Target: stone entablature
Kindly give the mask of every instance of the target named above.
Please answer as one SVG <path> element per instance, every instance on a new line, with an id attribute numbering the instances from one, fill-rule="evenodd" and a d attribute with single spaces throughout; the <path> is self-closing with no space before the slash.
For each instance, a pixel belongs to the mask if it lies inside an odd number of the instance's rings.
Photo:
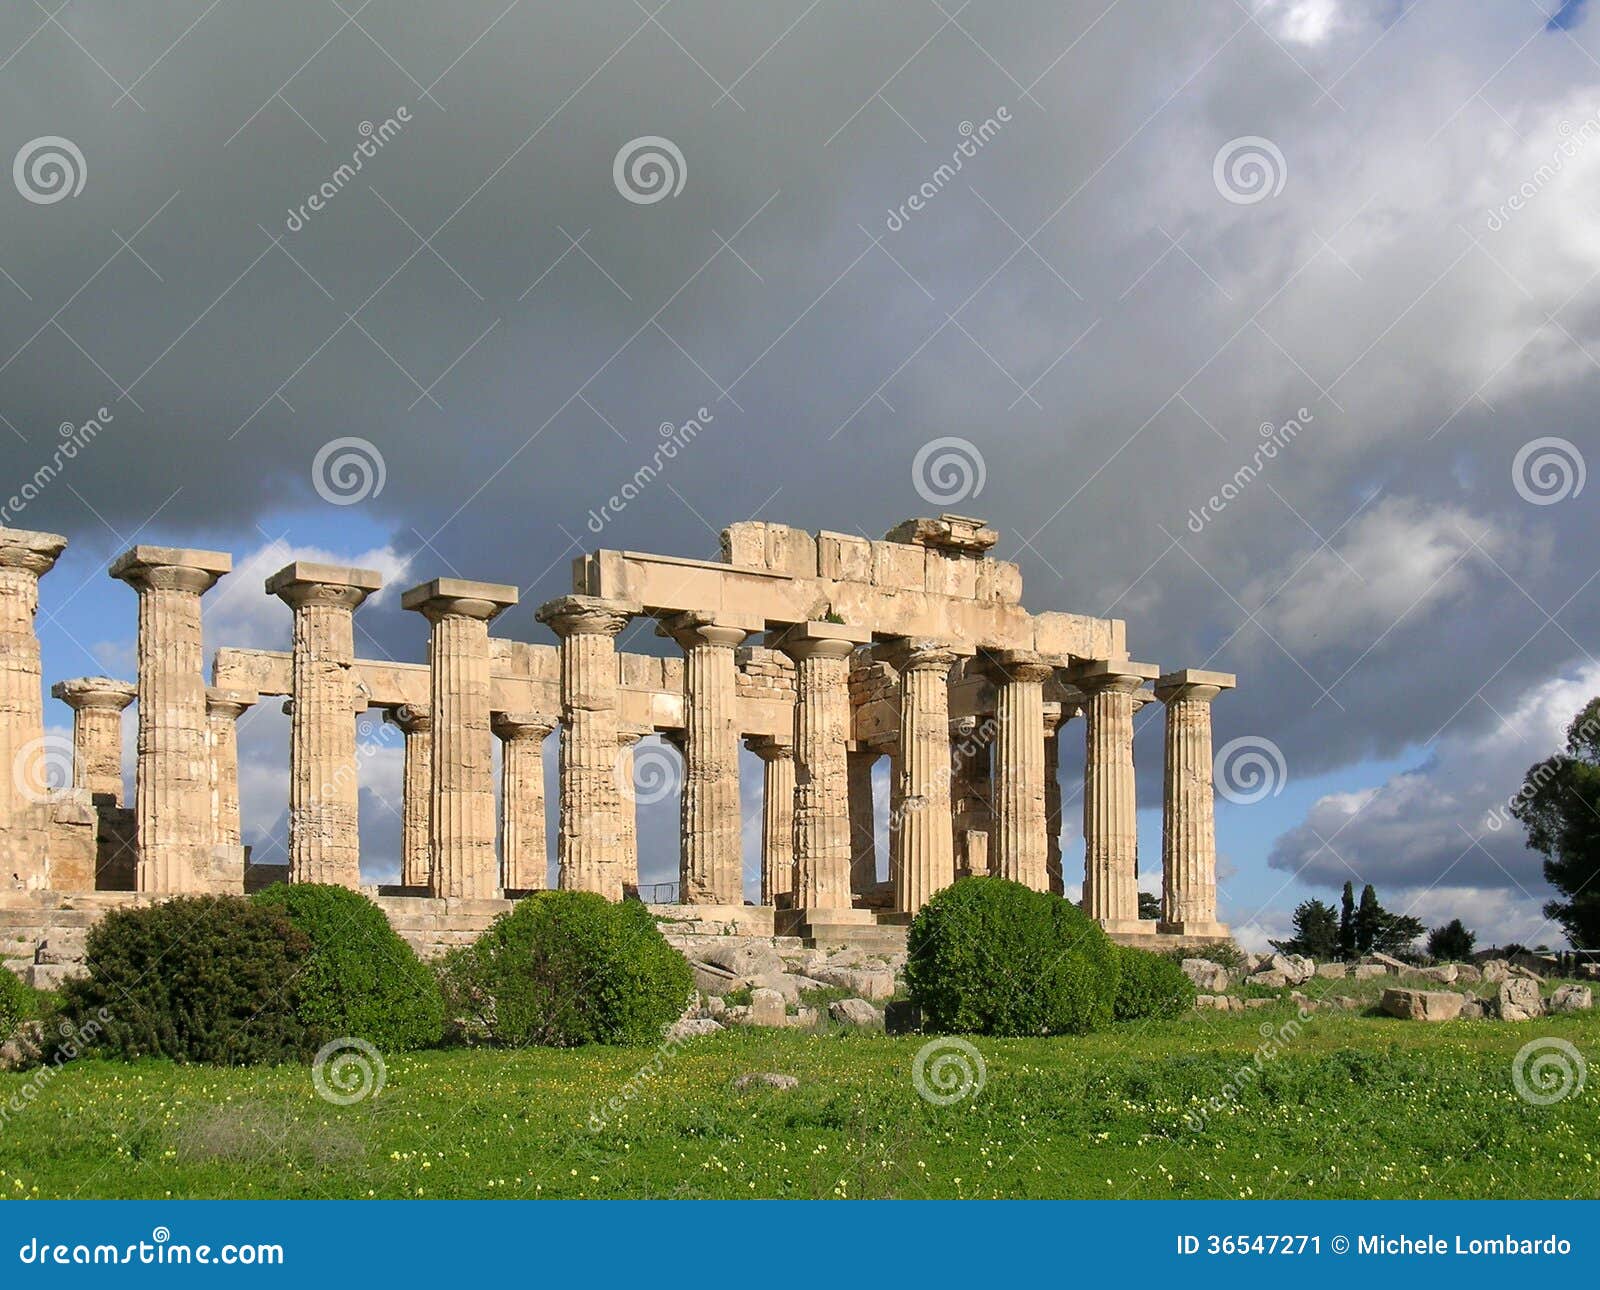
<path id="1" fill-rule="evenodd" d="M 659 733 L 682 755 L 680 901 L 702 911 L 742 910 L 741 749 L 762 762 L 760 905 L 812 938 L 859 936 L 879 918 L 900 923 L 962 874 L 1000 874 L 1041 890 L 1063 891 L 1061 743 L 1084 717 L 1084 908 L 1118 936 L 1217 937 L 1210 702 L 1235 683 L 1229 673 L 1161 670 L 1129 659 L 1123 621 L 1024 609 L 1018 566 L 990 557 L 1000 535 L 976 518 L 949 514 L 905 521 L 879 540 L 756 521 L 727 528 L 720 562 L 603 549 L 574 561 L 574 591 L 536 610 L 555 645 L 491 637 L 491 622 L 517 606 L 516 588 L 444 577 L 409 589 L 400 603 L 428 620 L 429 664 L 358 658 L 353 617 L 382 582 L 374 571 L 298 561 L 265 582 L 294 615 L 291 651 L 217 648 L 209 687 L 200 673 L 202 595 L 232 567 L 227 553 L 136 546 L 110 569 L 139 592 L 139 773 L 135 805 L 139 893 L 241 890 L 247 878 L 238 817 L 237 719 L 263 696 L 286 696 L 291 714 L 289 879 L 360 885 L 356 713 L 377 708 L 405 732 L 404 839 L 396 901 L 422 895 L 478 903 L 548 883 L 546 737 L 559 739 L 556 882 L 616 899 L 638 892 L 635 745 Z M 0 830 L 14 890 L 95 886 L 94 820 L 120 810 L 120 716 L 135 688 L 107 677 L 59 683 L 53 692 L 76 710 L 73 788 L 35 800 L 0 800 Z M 33 628 L 39 581 L 66 543 L 54 535 L 0 530 L 0 628 L 10 649 L 0 677 L 0 745 L 18 758 L 41 737 L 38 643 Z M 1138 919 L 1133 715 L 1155 700 L 1166 708 L 1161 922 Z M 879 881 L 872 767 L 886 757 L 889 774 L 888 883 Z M 618 651 L 619 634 L 638 618 L 651 618 L 676 653 L 663 657 Z M 496 815 L 492 757 L 501 748 L 501 807 Z"/>

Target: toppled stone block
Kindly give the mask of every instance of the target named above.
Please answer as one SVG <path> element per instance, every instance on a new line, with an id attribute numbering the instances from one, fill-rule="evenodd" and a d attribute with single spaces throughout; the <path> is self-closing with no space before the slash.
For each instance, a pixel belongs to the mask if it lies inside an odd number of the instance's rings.
<path id="1" fill-rule="evenodd" d="M 861 999 L 851 999 L 835 1000 L 829 1006 L 829 1014 L 835 1021 L 861 1027 L 876 1027 L 883 1024 L 883 1014 L 871 1004 Z"/>
<path id="2" fill-rule="evenodd" d="M 668 1041 L 679 1040 L 714 1033 L 725 1028 L 719 1021 L 709 1018 L 680 1018 L 667 1031 Z"/>
<path id="3" fill-rule="evenodd" d="M 1360 980 L 1369 979 L 1390 975 L 1389 970 L 1385 965 L 1366 963 L 1356 963 L 1351 970 L 1350 975 L 1355 979 Z"/>
<path id="4" fill-rule="evenodd" d="M 1300 985 L 1313 977 L 1316 969 L 1315 962 L 1307 956 L 1274 954 L 1270 961 L 1270 969 L 1282 975 L 1289 985 Z"/>
<path id="5" fill-rule="evenodd" d="M 781 993 L 775 990 L 766 988 L 759 988 L 752 991 L 751 1001 L 749 1006 L 748 1023 L 755 1026 L 772 1027 L 781 1027 L 787 1025 L 787 1014 L 785 1001 Z"/>
<path id="6" fill-rule="evenodd" d="M 1283 972 L 1273 969 L 1268 969 L 1263 971 L 1258 971 L 1247 978 L 1248 983 L 1271 989 L 1281 989 L 1286 987 L 1290 984 L 1289 979 Z"/>
<path id="7" fill-rule="evenodd" d="M 1220 965 L 1202 958 L 1184 958 L 1181 963 L 1182 970 L 1194 984 L 1197 990 L 1212 994 L 1219 994 L 1227 989 L 1230 982 L 1230 973 Z"/>
<path id="8" fill-rule="evenodd" d="M 1317 977 L 1325 979 L 1345 979 L 1349 973 L 1348 965 L 1341 962 L 1326 962 L 1317 964 L 1316 971 Z"/>
<path id="9" fill-rule="evenodd" d="M 1427 967 L 1416 970 L 1417 975 L 1436 982 L 1447 984 L 1456 982 L 1460 974 L 1456 964 L 1445 964 L 1435 966 Z"/>
<path id="10" fill-rule="evenodd" d="M 1216 993 L 1196 994 L 1195 1005 L 1196 1010 L 1242 1011 L 1244 1006 L 1243 1001 L 1232 996 Z"/>
<path id="11" fill-rule="evenodd" d="M 1481 966 L 1481 980 L 1486 983 L 1498 983 L 1506 980 L 1510 973 L 1510 964 L 1505 959 L 1491 959 L 1485 961 Z"/>
<path id="12" fill-rule="evenodd" d="M 1558 988 L 1547 1003 L 1550 1012 L 1566 1012 L 1590 1009 L 1592 1005 L 1592 993 L 1590 987 L 1570 984 Z"/>
<path id="13" fill-rule="evenodd" d="M 1397 988 L 1385 989 L 1380 1002 L 1381 1009 L 1392 1016 L 1409 1020 L 1434 1021 L 1447 1021 L 1459 1018 L 1464 997 L 1456 992 L 1440 991 L 1427 991 Z"/>
<path id="14" fill-rule="evenodd" d="M 1462 963 L 1454 965 L 1457 973 L 1456 980 L 1463 983 L 1476 983 L 1482 980 L 1482 971 L 1475 965 Z"/>
<path id="15" fill-rule="evenodd" d="M 1464 998 L 1460 1013 L 1461 1019 L 1482 1019 L 1488 1015 L 1488 1008 L 1484 1000 L 1476 996 L 1469 995 Z"/>
<path id="16" fill-rule="evenodd" d="M 1501 1020 L 1510 1021 L 1531 1020 L 1544 1014 L 1544 1007 L 1537 981 L 1523 977 L 1510 976 L 1501 982 L 1497 999 L 1497 1013 Z"/>

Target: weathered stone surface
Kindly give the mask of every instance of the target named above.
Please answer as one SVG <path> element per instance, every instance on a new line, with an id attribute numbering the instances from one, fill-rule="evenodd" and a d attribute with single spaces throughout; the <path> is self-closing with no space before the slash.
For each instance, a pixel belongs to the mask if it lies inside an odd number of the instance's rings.
<path id="1" fill-rule="evenodd" d="M 1290 981 L 1287 975 L 1281 971 L 1274 969 L 1269 969 L 1252 974 L 1246 979 L 1249 983 L 1271 989 L 1282 989 L 1289 985 Z"/>
<path id="2" fill-rule="evenodd" d="M 1588 1009 L 1592 1007 L 1592 992 L 1589 986 L 1568 984 L 1559 987 L 1553 994 L 1548 1002 L 1549 1012 L 1568 1012 Z"/>
<path id="3" fill-rule="evenodd" d="M 1463 1000 L 1460 1015 L 1461 1019 L 1481 1019 L 1489 1014 L 1484 1000 L 1468 994 Z"/>
<path id="4" fill-rule="evenodd" d="M 764 988 L 759 988 L 752 991 L 751 1000 L 749 1007 L 749 1024 L 768 1027 L 780 1027 L 787 1024 L 787 1014 L 785 1002 L 782 994 L 775 990 Z"/>
<path id="5" fill-rule="evenodd" d="M 1411 966 L 1398 958 L 1379 952 L 1374 952 L 1365 956 L 1361 961 L 1364 963 L 1381 965 L 1394 974 L 1401 974 L 1412 970 Z"/>
<path id="6" fill-rule="evenodd" d="M 1476 965 L 1463 963 L 1455 965 L 1457 973 L 1457 981 L 1465 983 L 1476 983 L 1482 980 L 1482 972 Z"/>
<path id="7" fill-rule="evenodd" d="M 756 1087 L 766 1087 L 778 1090 L 787 1090 L 797 1087 L 799 1083 L 798 1078 L 787 1074 L 771 1072 L 752 1072 L 741 1075 L 734 1080 L 734 1087 L 741 1090 Z"/>
<path id="8" fill-rule="evenodd" d="M 1340 962 L 1326 962 L 1317 964 L 1316 969 L 1316 976 L 1325 979 L 1345 979 L 1349 973 L 1349 968 L 1347 964 Z"/>
<path id="9" fill-rule="evenodd" d="M 1205 959 L 1195 958 L 1185 958 L 1181 964 L 1182 970 L 1195 985 L 1197 990 L 1217 994 L 1227 989 L 1230 981 L 1230 975 L 1224 967 Z"/>
<path id="10" fill-rule="evenodd" d="M 1206 993 L 1196 995 L 1195 1008 L 1201 1010 L 1234 1011 L 1243 1011 L 1244 1003 L 1241 999 L 1224 994 Z"/>
<path id="11" fill-rule="evenodd" d="M 1434 966 L 1420 968 L 1411 970 L 1413 974 L 1436 982 L 1447 984 L 1456 982 L 1459 977 L 1459 971 L 1456 964 L 1443 964 Z"/>
<path id="12" fill-rule="evenodd" d="M 1501 981 L 1497 998 L 1497 1014 L 1501 1020 L 1510 1021 L 1531 1020 L 1544 1014 L 1544 1007 L 1537 981 L 1526 978 L 1513 976 Z"/>
<path id="13" fill-rule="evenodd" d="M 875 1027 L 883 1024 L 883 1013 L 863 999 L 844 999 L 831 1002 L 828 1009 L 830 1017 L 839 1022 L 862 1027 Z"/>
<path id="14" fill-rule="evenodd" d="M 750 978 L 769 973 L 778 974 L 784 971 L 783 961 L 777 950 L 768 942 L 747 938 L 728 938 L 721 943 L 694 950 L 690 955 L 692 960 L 719 968 L 737 977 Z"/>
<path id="15" fill-rule="evenodd" d="M 1361 1001 L 1351 996 L 1343 995 L 1336 995 L 1325 998 L 1324 1003 L 1328 1006 L 1347 1011 L 1356 1011 L 1361 1009 L 1362 1005 Z"/>
<path id="16" fill-rule="evenodd" d="M 667 1040 L 679 1040 L 718 1032 L 725 1028 L 719 1021 L 709 1018 L 681 1018 L 670 1027 L 667 1033 Z"/>
<path id="17" fill-rule="evenodd" d="M 737 974 L 713 964 L 691 961 L 690 965 L 696 989 L 705 994 L 722 996 L 742 986 L 744 979 Z"/>
<path id="18" fill-rule="evenodd" d="M 868 1000 L 887 1000 L 893 995 L 895 988 L 894 974 L 886 968 L 844 968 L 826 966 L 815 970 L 815 979 L 826 984 L 851 990 Z"/>
<path id="19" fill-rule="evenodd" d="M 1390 1015 L 1403 1019 L 1429 1021 L 1444 1021 L 1456 1019 L 1461 1011 L 1463 996 L 1455 992 L 1418 990 L 1391 988 L 1384 991 L 1380 1003 L 1381 1008 Z"/>
<path id="20" fill-rule="evenodd" d="M 18 1071 L 30 1069 L 40 1063 L 43 1053 L 44 1025 L 37 1021 L 29 1021 L 21 1024 L 4 1043 L 0 1043 L 0 1071 Z"/>
<path id="21" fill-rule="evenodd" d="M 1277 954 L 1271 958 L 1271 969 L 1282 974 L 1291 985 L 1303 984 L 1315 975 L 1316 967 L 1315 961 L 1305 956 Z"/>
<path id="22" fill-rule="evenodd" d="M 1357 980 L 1371 979 L 1389 975 L 1390 971 L 1385 965 L 1361 962 L 1354 965 L 1351 970 L 1350 975 Z"/>
<path id="23" fill-rule="evenodd" d="M 1510 964 L 1504 959 L 1491 959 L 1485 961 L 1481 966 L 1481 980 L 1486 983 L 1498 983 L 1504 981 L 1510 974 Z"/>

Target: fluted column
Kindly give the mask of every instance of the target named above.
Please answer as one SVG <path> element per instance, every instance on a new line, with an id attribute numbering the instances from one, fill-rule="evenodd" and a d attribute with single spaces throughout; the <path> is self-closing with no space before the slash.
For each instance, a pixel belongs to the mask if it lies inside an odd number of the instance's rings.
<path id="1" fill-rule="evenodd" d="M 1060 777 L 1060 743 L 1062 730 L 1081 709 L 1082 695 L 1072 689 L 1054 711 L 1046 710 L 1045 735 L 1045 807 L 1047 842 L 1047 877 L 1050 891 L 1057 896 L 1064 895 L 1065 887 L 1062 859 L 1062 842 L 1063 816 Z"/>
<path id="2" fill-rule="evenodd" d="M 260 698 L 252 692 L 212 686 L 207 688 L 206 696 L 210 766 L 211 814 L 214 844 L 235 849 L 242 845 L 238 774 L 237 719 Z"/>
<path id="3" fill-rule="evenodd" d="M 1163 799 L 1163 895 L 1160 931 L 1186 935 L 1227 935 L 1227 928 L 1217 921 L 1211 703 L 1223 690 L 1234 688 L 1237 678 L 1231 674 L 1187 669 L 1163 675 L 1156 681 L 1155 694 L 1166 706 Z"/>
<path id="4" fill-rule="evenodd" d="M 358 816 L 359 782 L 355 713 L 366 706 L 357 691 L 354 675 L 353 611 L 383 582 L 376 571 L 296 561 L 266 579 L 265 591 L 280 598 L 293 609 L 293 697 L 290 740 L 289 881 L 327 883 L 354 888 L 360 885 Z"/>
<path id="5" fill-rule="evenodd" d="M 51 695 L 67 704 L 74 712 L 73 763 L 74 787 L 85 790 L 96 800 L 121 807 L 124 796 L 122 765 L 122 713 L 137 696 L 135 685 L 102 676 L 63 680 L 52 687 Z"/>
<path id="6" fill-rule="evenodd" d="M 1086 731 L 1084 806 L 1085 863 L 1083 909 L 1109 930 L 1143 931 L 1138 918 L 1137 879 L 1137 825 L 1133 744 L 1133 715 L 1136 705 L 1135 693 L 1158 671 L 1152 666 L 1124 661 L 1092 663 L 1073 669 L 1069 679 L 1085 695 Z"/>
<path id="7" fill-rule="evenodd" d="M 984 655 L 984 665 L 996 688 L 996 737 L 994 746 L 992 871 L 1040 892 L 1048 889 L 1044 758 L 1043 683 L 1054 671 L 1050 664 L 1030 651 L 1008 650 Z"/>
<path id="8" fill-rule="evenodd" d="M 129 583 L 138 593 L 138 755 L 136 785 L 136 813 L 138 844 L 137 889 L 142 892 L 190 893 L 220 890 L 227 884 L 212 872 L 211 773 L 201 622 L 201 596 L 232 568 L 228 553 L 137 545 L 112 562 L 110 576 Z"/>
<path id="9" fill-rule="evenodd" d="M 492 732 L 501 740 L 502 773 L 500 838 L 504 889 L 509 890 L 543 890 L 549 885 L 545 811 L 543 745 L 545 739 L 559 723 L 556 716 L 531 712 L 500 712 L 491 717 Z"/>
<path id="10" fill-rule="evenodd" d="M 993 818 L 990 806 L 991 797 L 990 758 L 992 739 L 996 727 L 995 718 L 991 715 L 962 717 L 951 722 L 952 806 L 958 842 L 956 857 L 958 871 L 973 876 L 986 876 L 989 872 L 989 841 L 993 832 Z"/>
<path id="11" fill-rule="evenodd" d="M 431 709 L 424 705 L 406 704 L 387 713 L 386 719 L 400 728 L 404 736 L 402 788 L 402 854 L 401 885 L 411 888 L 429 888 L 432 752 L 432 728 Z"/>
<path id="12" fill-rule="evenodd" d="M 401 606 L 421 613 L 430 622 L 430 706 L 434 726 L 430 783 L 430 888 L 436 897 L 490 899 L 499 893 L 490 722 L 491 680 L 488 623 L 519 599 L 516 587 L 442 577 L 406 591 Z"/>
<path id="13" fill-rule="evenodd" d="M 896 768 L 899 785 L 894 869 L 896 910 L 914 914 L 936 893 L 951 884 L 955 879 L 954 824 L 952 805 L 952 751 L 949 732 L 949 677 L 958 655 L 947 643 L 913 639 L 889 648 L 884 656 L 900 677 L 899 729 L 900 738 Z"/>
<path id="14" fill-rule="evenodd" d="M 68 542 L 64 537 L 50 533 L 0 528 L 0 832 L 20 825 L 20 817 L 47 787 L 40 649 L 35 627 L 39 596 L 38 579 L 50 570 Z"/>
<path id="15" fill-rule="evenodd" d="M 561 638 L 561 698 L 563 706 L 560 751 L 558 862 L 561 888 L 598 892 L 613 900 L 621 898 L 618 763 L 619 669 L 614 637 L 638 610 L 634 605 L 576 594 L 550 601 L 536 615 Z"/>
<path id="16" fill-rule="evenodd" d="M 780 896 L 792 896 L 794 881 L 794 860 L 793 837 L 795 769 L 793 742 L 765 737 L 754 737 L 746 741 L 747 746 L 764 762 L 760 904 L 775 905 Z"/>
<path id="17" fill-rule="evenodd" d="M 681 841 L 680 898 L 683 903 L 737 905 L 743 903 L 737 676 L 735 650 L 751 632 L 744 626 L 699 614 L 679 614 L 663 621 L 660 631 L 676 640 L 685 652 L 685 772 L 681 803 Z"/>
<path id="18" fill-rule="evenodd" d="M 795 713 L 796 784 L 794 821 L 795 877 L 794 905 L 805 910 L 836 910 L 852 908 L 850 884 L 851 839 L 846 744 L 851 734 L 851 713 L 848 681 L 850 653 L 870 638 L 869 633 L 839 624 L 810 622 L 789 629 L 776 642 L 797 664 L 797 699 Z"/>
<path id="19" fill-rule="evenodd" d="M 869 892 L 877 885 L 877 869 L 875 811 L 872 778 L 874 766 L 881 754 L 871 749 L 847 751 L 846 763 L 851 836 L 850 889 L 855 896 Z"/>
<path id="20" fill-rule="evenodd" d="M 619 787 L 618 816 L 618 875 L 624 897 L 638 893 L 639 885 L 637 818 L 637 787 L 635 781 L 635 752 L 640 740 L 653 732 L 652 728 L 619 722 L 617 775 Z"/>

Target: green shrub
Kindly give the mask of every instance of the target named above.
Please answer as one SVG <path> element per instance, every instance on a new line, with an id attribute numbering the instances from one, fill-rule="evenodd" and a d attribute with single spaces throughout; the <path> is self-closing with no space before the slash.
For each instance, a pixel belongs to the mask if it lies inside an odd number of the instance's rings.
<path id="1" fill-rule="evenodd" d="M 1076 906 L 1059 897 L 1034 891 L 1009 880 L 984 877 L 961 880 L 937 894 L 916 916 L 909 931 L 907 981 L 927 1029 L 940 1032 L 1017 1036 L 1085 1033 L 1111 1022 L 1119 967 L 1114 948 L 1099 926 Z"/>
<path id="2" fill-rule="evenodd" d="M 1118 1021 L 1177 1016 L 1193 1008 L 1196 995 L 1195 985 L 1177 963 L 1163 955 L 1127 946 L 1116 946 L 1120 969 L 1113 1013 Z"/>
<path id="3" fill-rule="evenodd" d="M 0 967 L 0 1042 L 8 1037 L 21 1022 L 32 1019 L 39 1014 L 39 1001 L 36 992 L 8 969 Z"/>
<path id="4" fill-rule="evenodd" d="M 647 909 L 637 900 L 613 903 L 592 892 L 552 891 L 533 894 L 499 917 L 474 944 L 447 957 L 441 971 L 451 1032 L 462 1040 L 510 1046 L 537 1045 L 567 1047 L 590 1043 L 648 1043 L 658 1041 L 666 1027 L 682 1014 L 694 986 L 686 960 L 665 941 Z"/>
<path id="5" fill-rule="evenodd" d="M 258 906 L 280 910 L 311 942 L 311 952 L 295 981 L 297 1014 L 307 1030 L 311 1047 L 345 1036 L 362 1037 L 386 1053 L 436 1046 L 442 1031 L 443 1004 L 435 975 L 394 930 L 380 908 L 364 895 L 341 886 L 322 884 L 276 884 L 253 897 Z"/>
<path id="6" fill-rule="evenodd" d="M 231 896 L 178 897 L 155 905 L 113 910 L 91 930 L 86 940 L 86 976 L 67 982 L 62 991 L 62 1011 L 101 1051 L 129 1058 L 163 1056 L 178 1061 L 230 1065 L 279 1062 L 307 1055 L 307 1033 L 296 1012 L 294 981 L 312 950 L 309 939 L 290 924 L 283 912 Z"/>
<path id="7" fill-rule="evenodd" d="M 1163 955 L 1179 965 L 1186 958 L 1203 959 L 1217 964 L 1236 974 L 1244 973 L 1248 966 L 1246 956 L 1233 940 L 1221 940 L 1198 947 L 1165 951 Z"/>

